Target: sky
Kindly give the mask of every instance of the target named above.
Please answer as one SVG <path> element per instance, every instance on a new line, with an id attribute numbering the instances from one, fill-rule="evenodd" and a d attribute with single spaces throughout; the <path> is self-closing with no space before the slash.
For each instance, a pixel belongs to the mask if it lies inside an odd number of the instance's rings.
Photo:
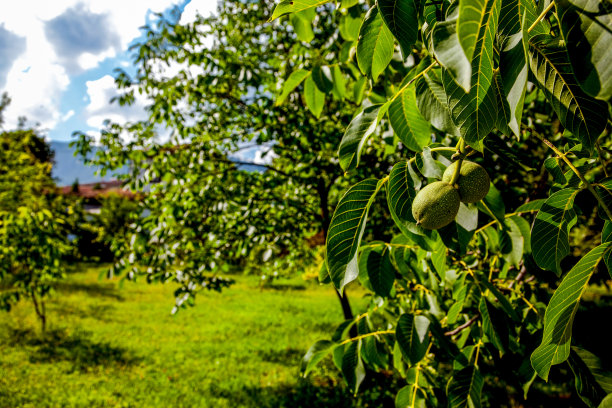
<path id="1" fill-rule="evenodd" d="M 126 109 L 108 102 L 116 94 L 112 70 L 119 67 L 129 72 L 133 61 L 127 48 L 141 37 L 140 27 L 154 20 L 154 13 L 169 13 L 175 6 L 182 10 L 181 23 L 193 21 L 197 13 L 207 16 L 215 11 L 217 0 L 24 0 L 4 3 L 0 16 L 0 93 L 7 92 L 12 100 L 4 114 L 5 120 L 4 129 L 11 129 L 15 127 L 20 116 L 26 116 L 29 125 L 38 124 L 38 128 L 52 141 L 70 141 L 73 131 L 82 131 L 94 134 L 101 128 L 104 120 L 108 118 L 120 122 L 145 118 L 142 103 Z"/>

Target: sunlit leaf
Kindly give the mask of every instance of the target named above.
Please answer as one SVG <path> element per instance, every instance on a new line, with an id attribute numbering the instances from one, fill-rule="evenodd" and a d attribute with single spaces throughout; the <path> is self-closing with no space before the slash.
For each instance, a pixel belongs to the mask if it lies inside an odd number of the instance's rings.
<path id="1" fill-rule="evenodd" d="M 416 104 L 416 94 L 414 86 L 410 86 L 401 93 L 390 105 L 388 110 L 389 118 L 392 127 L 395 132 L 404 145 L 412 151 L 419 152 L 431 142 L 431 130 L 428 122 L 421 115 Z"/>
<path id="2" fill-rule="evenodd" d="M 324 358 L 337 346 L 337 343 L 327 340 L 320 340 L 313 344 L 304 356 L 301 363 L 301 372 L 304 377 Z"/>
<path id="3" fill-rule="evenodd" d="M 304 96 L 307 108 L 312 112 L 315 117 L 319 118 L 322 112 L 325 102 L 325 94 L 319 90 L 314 81 L 312 76 L 308 76 L 305 81 L 304 88 Z"/>
<path id="4" fill-rule="evenodd" d="M 359 163 L 361 153 L 369 136 L 374 132 L 381 118 L 385 113 L 389 105 L 385 104 L 383 105 L 371 105 L 355 116 L 347 128 L 340 143 L 339 150 L 340 165 L 344 171 L 348 171 L 357 167 Z"/>
<path id="5" fill-rule="evenodd" d="M 375 81 L 384 70 L 392 59 L 394 43 L 392 34 L 384 23 L 378 11 L 378 7 L 374 6 L 367 13 L 360 29 L 359 38 L 357 46 L 357 60 L 360 70 Z"/>
<path id="6" fill-rule="evenodd" d="M 321 5 L 330 1 L 328 0 L 281 0 L 275 8 L 269 21 L 273 21 L 275 19 L 284 15 L 297 12 Z"/>
<path id="7" fill-rule="evenodd" d="M 547 380 L 551 366 L 562 363 L 568 358 L 570 351 L 573 321 L 582 295 L 586 289 L 590 278 L 599 263 L 612 249 L 612 243 L 608 242 L 595 248 L 583 257 L 578 262 L 567 274 L 553 295 L 546 310 L 544 318 L 544 331 L 541 345 L 535 350 L 531 356 L 532 365 L 540 377 Z"/>
<path id="8" fill-rule="evenodd" d="M 277 106 L 282 104 L 286 99 L 291 92 L 303 81 L 311 74 L 311 72 L 303 69 L 298 69 L 292 73 L 284 84 L 280 95 L 275 102 Z"/>

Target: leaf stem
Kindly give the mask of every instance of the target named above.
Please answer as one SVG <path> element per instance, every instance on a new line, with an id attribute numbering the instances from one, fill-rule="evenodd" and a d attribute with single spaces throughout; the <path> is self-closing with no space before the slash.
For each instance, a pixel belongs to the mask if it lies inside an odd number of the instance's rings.
<path id="1" fill-rule="evenodd" d="M 463 159 L 463 154 L 465 151 L 465 143 L 463 138 L 460 138 L 457 144 L 456 149 L 457 153 L 459 153 L 459 158 L 457 161 L 457 167 L 456 167 L 451 180 L 450 183 L 453 186 L 455 186 L 457 182 L 460 175 L 460 170 L 462 165 Z"/>
<path id="2" fill-rule="evenodd" d="M 478 367 L 478 360 L 480 348 L 483 343 L 482 342 L 480 338 L 476 346 L 476 353 L 474 363 L 475 366 Z"/>
<path id="3" fill-rule="evenodd" d="M 547 8 L 541 13 L 533 24 L 528 28 L 527 32 L 530 33 L 540 21 L 542 21 L 548 13 L 554 6 L 555 2 L 553 1 L 551 1 L 551 2 Z"/>
<path id="4" fill-rule="evenodd" d="M 584 183 L 586 187 L 596 199 L 608 217 L 612 220 L 612 213 L 598 193 L 584 176 L 573 164 L 566 156 L 566 155 L 556 148 L 551 142 L 534 131 L 530 130 L 537 137 L 541 140 L 560 158 L 567 164 L 570 168 L 580 179 Z"/>
<path id="5" fill-rule="evenodd" d="M 338 344 L 340 345 L 344 345 L 354 341 L 360 340 L 367 337 L 384 334 L 394 334 L 396 330 L 386 330 L 382 331 L 378 331 L 369 333 L 351 338 L 348 339 Z"/>
<path id="6" fill-rule="evenodd" d="M 422 71 L 416 75 L 407 83 L 399 89 L 399 90 L 392 98 L 388 103 L 392 103 L 396 99 L 414 82 L 419 78 L 425 74 L 438 63 L 432 62 L 429 66 Z"/>
<path id="7" fill-rule="evenodd" d="M 505 218 L 508 218 L 517 215 L 525 213 L 536 212 L 540 210 L 527 210 L 525 211 L 520 211 L 507 214 L 505 214 Z M 494 220 L 477 229 L 474 234 L 477 234 L 481 232 L 485 229 L 497 223 L 497 220 Z"/>

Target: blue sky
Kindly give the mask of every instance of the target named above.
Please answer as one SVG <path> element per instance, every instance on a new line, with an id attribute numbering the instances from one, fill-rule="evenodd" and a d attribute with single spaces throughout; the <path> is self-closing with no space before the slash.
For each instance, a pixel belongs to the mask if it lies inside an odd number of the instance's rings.
<path id="1" fill-rule="evenodd" d="M 192 21 L 197 13 L 207 15 L 214 11 L 218 0 L 30 0 L 5 5 L 0 16 L 0 92 L 8 92 L 13 101 L 5 113 L 5 129 L 14 128 L 19 116 L 25 116 L 30 124 L 38 123 L 41 130 L 52 140 L 70 141 L 72 132 L 79 130 L 96 134 L 105 118 L 119 121 L 142 119 L 145 101 L 138 101 L 136 105 L 128 109 L 109 104 L 109 100 L 116 94 L 112 76 L 115 68 L 120 67 L 130 72 L 131 58 L 127 50 L 129 45 L 140 38 L 139 27 L 149 22 L 155 12 L 168 12 L 176 6 L 183 10 L 181 22 Z"/>

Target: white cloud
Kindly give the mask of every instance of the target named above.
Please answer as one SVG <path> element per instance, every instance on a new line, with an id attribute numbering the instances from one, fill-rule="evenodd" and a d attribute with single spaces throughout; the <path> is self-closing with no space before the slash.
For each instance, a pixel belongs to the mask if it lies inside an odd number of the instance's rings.
<path id="1" fill-rule="evenodd" d="M 87 125 L 99 129 L 103 127 L 103 123 L 107 118 L 114 122 L 123 123 L 130 121 L 136 121 L 146 118 L 146 114 L 144 109 L 146 105 L 146 99 L 137 93 L 135 103 L 130 106 L 120 106 L 116 103 L 110 104 L 111 98 L 119 95 L 115 85 L 114 79 L 111 75 L 106 75 L 98 80 L 86 82 L 87 92 L 90 102 L 84 111 Z"/>
<path id="2" fill-rule="evenodd" d="M 67 113 L 62 116 L 61 121 L 64 122 L 71 118 L 75 113 L 75 111 L 71 109 Z"/>
<path id="3" fill-rule="evenodd" d="M 66 13 L 68 9 L 83 8 L 89 13 L 105 15 L 118 39 L 118 43 L 94 53 L 84 52 L 73 58 L 72 65 L 81 69 L 93 68 L 106 58 L 113 57 L 127 48 L 128 44 L 140 35 L 139 27 L 144 25 L 148 10 L 160 12 L 178 3 L 178 0 L 41 0 L 11 2 L 10 7 L 4 7 L 0 16 L 0 24 L 4 24 L 4 28 L 18 36 L 25 38 L 26 48 L 13 63 L 7 75 L 5 87 L 0 90 L 8 92 L 13 101 L 5 113 L 7 129 L 16 125 L 18 116 L 26 116 L 32 122 L 38 122 L 44 129 L 52 129 L 63 119 L 59 109 L 62 95 L 70 83 L 70 77 L 66 67 L 67 61 L 61 54 L 61 48 L 56 51 L 45 34 L 45 23 Z M 92 124 L 94 119 L 90 117 Z"/>
<path id="4" fill-rule="evenodd" d="M 183 24 L 192 23 L 196 18 L 197 14 L 207 17 L 215 13 L 217 7 L 218 1 L 216 0 L 193 0 L 185 7 L 181 16 L 180 23 Z"/>

